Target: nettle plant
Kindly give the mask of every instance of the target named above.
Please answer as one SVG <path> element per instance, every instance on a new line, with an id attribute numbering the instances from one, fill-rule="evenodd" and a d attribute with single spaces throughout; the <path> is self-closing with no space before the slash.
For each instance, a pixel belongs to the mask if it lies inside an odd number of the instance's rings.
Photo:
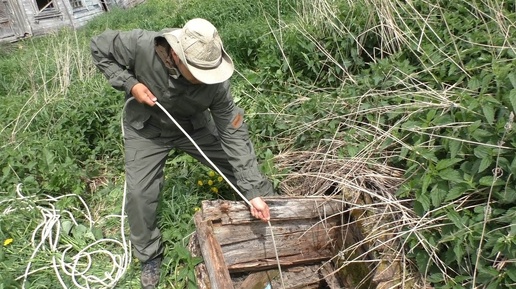
<path id="1" fill-rule="evenodd" d="M 398 197 L 406 199 L 422 225 L 405 229 L 403 245 L 424 279 L 437 288 L 460 288 L 482 286 L 486 288 L 512 288 L 516 282 L 516 208 L 516 191 L 514 179 L 516 167 L 514 115 L 516 111 L 515 34 L 512 28 L 516 20 L 514 4 L 496 3 L 473 3 L 461 1 L 429 3 L 424 1 L 401 2 L 364 0 L 353 3 L 339 2 L 339 13 L 328 15 L 318 24 L 316 14 L 311 16 L 311 22 L 300 22 L 283 30 L 283 49 L 269 50 L 275 40 L 261 43 L 269 46 L 257 48 L 270 53 L 258 54 L 259 70 L 272 72 L 248 79 L 255 85 L 267 88 L 269 111 L 279 112 L 273 116 L 264 111 L 260 118 L 271 120 L 264 127 L 254 118 L 250 126 L 271 128 L 258 135 L 260 140 L 274 139 L 295 148 L 305 148 L 333 139 L 348 143 L 348 150 L 342 152 L 343 157 L 372 156 L 385 163 L 406 170 L 405 183 L 399 188 Z M 269 58 L 273 50 L 274 59 L 283 58 L 281 65 Z M 309 89 L 291 91 L 293 87 L 306 87 L 313 84 Z M 292 67 L 304 73 L 298 74 L 288 71 Z M 334 23 L 328 22 L 338 15 Z"/>
<path id="2" fill-rule="evenodd" d="M 516 16 L 509 7 L 471 4 L 460 1 L 456 3 L 441 3 L 436 11 L 422 1 L 418 11 L 427 17 L 427 24 L 406 22 L 412 34 L 423 38 L 420 42 L 407 38 L 408 46 L 386 62 L 378 62 L 370 70 L 384 75 L 384 82 L 392 81 L 395 93 L 412 91 L 412 96 L 389 99 L 405 106 L 412 102 L 411 109 L 403 113 L 387 112 L 385 118 L 395 115 L 393 119 L 404 119 L 398 123 L 390 122 L 393 140 L 402 145 L 396 149 L 399 154 L 393 164 L 406 169 L 406 181 L 397 194 L 401 197 L 413 198 L 413 208 L 422 219 L 421 228 L 411 228 L 405 243 L 419 270 L 437 288 L 458 288 L 482 286 L 486 288 L 511 288 L 516 282 L 516 227 L 515 220 L 516 189 L 513 182 L 516 169 L 514 116 L 516 109 L 516 95 L 515 50 L 508 43 L 514 43 L 514 36 L 504 33 L 504 25 L 515 22 Z"/>

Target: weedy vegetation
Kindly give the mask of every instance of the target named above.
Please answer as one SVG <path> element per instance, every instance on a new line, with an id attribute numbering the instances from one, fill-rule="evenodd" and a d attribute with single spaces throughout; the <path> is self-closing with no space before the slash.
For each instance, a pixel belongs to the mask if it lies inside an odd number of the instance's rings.
<path id="1" fill-rule="evenodd" d="M 126 250 L 123 236 L 129 235 L 122 215 L 123 191 L 123 151 L 120 123 L 124 94 L 112 89 L 91 63 L 88 38 L 106 29 L 159 29 L 179 26 L 192 17 L 205 17 L 217 26 L 238 69 L 232 80 L 234 97 L 247 113 L 247 120 L 263 171 L 285 195 L 326 195 L 340 198 L 354 208 L 350 198 L 369 200 L 360 203 L 361 214 L 352 218 L 371 229 L 357 245 L 342 249 L 333 261 L 343 269 L 365 262 L 381 265 L 384 253 L 401 266 L 390 284 L 391 288 L 513 288 L 516 284 L 516 165 L 514 115 L 516 108 L 516 5 L 510 1 L 442 1 L 334 0 L 180 1 L 150 0 L 130 10 L 111 10 L 77 31 L 62 30 L 47 36 L 2 45 L 0 52 L 0 153 L 0 288 L 105 288 L 138 288 L 139 263 Z M 228 187 L 218 182 L 217 175 L 179 152 L 172 152 L 166 171 L 166 187 L 162 195 L 160 223 L 166 246 L 162 288 L 195 288 L 194 266 L 203 260 L 191 257 L 186 248 L 193 227 L 192 217 L 204 198 L 236 198 Z M 359 288 L 374 288 L 376 284 L 367 277 L 353 284 Z M 365 246 L 369 249 L 362 257 L 353 254 L 354 249 Z M 348 196 L 350 190 L 360 193 L 358 197 Z"/>

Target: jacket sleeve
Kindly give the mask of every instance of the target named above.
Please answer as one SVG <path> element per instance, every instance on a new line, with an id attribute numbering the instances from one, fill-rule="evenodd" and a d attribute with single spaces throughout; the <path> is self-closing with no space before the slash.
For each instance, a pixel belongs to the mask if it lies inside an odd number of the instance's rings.
<path id="1" fill-rule="evenodd" d="M 238 187 L 243 190 L 244 196 L 250 200 L 256 197 L 261 196 L 274 195 L 274 191 L 271 182 L 263 176 L 259 170 L 256 156 L 251 142 L 249 136 L 248 128 L 244 121 L 244 111 L 240 108 L 236 106 L 231 95 L 229 85 L 229 81 L 225 81 L 220 87 L 215 98 L 210 108 L 211 113 L 218 131 L 223 149 L 229 157 L 229 161 L 232 166 L 237 182 Z"/>
<path id="2" fill-rule="evenodd" d="M 91 51 L 94 63 L 98 68 L 106 77 L 111 85 L 116 89 L 124 91 L 129 95 L 133 86 L 138 83 L 133 71 L 137 50 L 137 42 L 143 32 L 142 30 L 134 30 L 126 32 L 107 30 L 91 39 Z"/>

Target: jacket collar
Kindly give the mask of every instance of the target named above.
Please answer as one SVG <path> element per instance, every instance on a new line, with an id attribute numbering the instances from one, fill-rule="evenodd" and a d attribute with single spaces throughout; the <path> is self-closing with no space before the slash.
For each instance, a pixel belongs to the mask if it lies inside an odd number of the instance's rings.
<path id="1" fill-rule="evenodd" d="M 155 46 L 155 51 L 158 56 L 161 60 L 165 66 L 169 75 L 175 79 L 176 79 L 181 75 L 174 62 L 171 56 L 171 47 L 163 36 L 158 36 L 154 38 Z"/>

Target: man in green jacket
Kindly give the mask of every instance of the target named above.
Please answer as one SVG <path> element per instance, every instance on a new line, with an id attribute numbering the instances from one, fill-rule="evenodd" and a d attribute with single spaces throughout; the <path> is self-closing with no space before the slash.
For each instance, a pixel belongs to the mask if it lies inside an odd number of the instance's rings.
<path id="1" fill-rule="evenodd" d="M 163 185 L 163 169 L 169 152 L 173 149 L 184 151 L 205 164 L 210 165 L 187 138 L 155 103 L 160 103 L 192 138 L 213 163 L 235 184 L 239 187 L 252 205 L 250 209 L 253 216 L 266 221 L 270 218 L 269 208 L 260 196 L 274 195 L 272 185 L 259 171 L 255 154 L 243 116 L 243 110 L 236 106 L 231 95 L 229 79 L 234 69 L 232 60 L 226 52 L 215 27 L 205 19 L 192 19 L 186 23 L 182 29 L 170 29 L 160 32 L 137 30 L 123 32 L 109 30 L 91 39 L 91 50 L 95 64 L 114 88 L 125 91 L 127 99 L 124 117 L 124 139 L 127 192 L 126 209 L 131 233 L 130 237 L 136 256 L 142 263 L 141 288 L 156 288 L 159 280 L 159 271 L 163 250 L 160 231 L 157 227 L 156 212 L 158 197 Z"/>

